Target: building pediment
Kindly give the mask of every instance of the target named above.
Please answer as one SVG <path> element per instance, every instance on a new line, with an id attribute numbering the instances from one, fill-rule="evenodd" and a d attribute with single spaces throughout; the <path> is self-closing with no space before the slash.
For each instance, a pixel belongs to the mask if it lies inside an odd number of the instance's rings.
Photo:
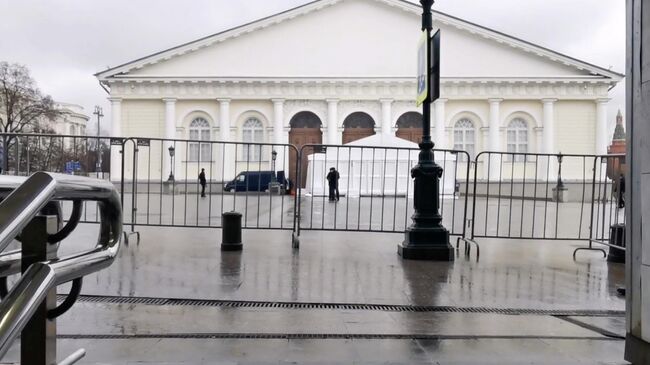
<path id="1" fill-rule="evenodd" d="M 416 49 L 419 33 L 421 7 L 399 0 L 318 0 L 301 7 L 164 51 L 97 74 L 102 82 L 117 79 L 133 80 L 162 79 L 181 80 L 204 79 L 262 79 L 266 78 L 353 79 L 386 79 L 411 78 L 416 72 Z M 615 83 L 621 79 L 621 75 L 504 34 L 440 13 L 434 13 L 434 23 L 442 32 L 442 77 L 449 80 L 586 80 Z"/>

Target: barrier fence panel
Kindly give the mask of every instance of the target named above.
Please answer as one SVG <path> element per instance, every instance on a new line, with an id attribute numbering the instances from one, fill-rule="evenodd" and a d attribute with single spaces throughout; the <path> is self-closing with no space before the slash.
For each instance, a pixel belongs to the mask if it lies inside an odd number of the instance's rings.
<path id="1" fill-rule="evenodd" d="M 588 247 L 576 249 L 574 253 L 581 250 L 604 250 L 593 247 L 594 243 L 607 246 L 613 246 L 621 250 L 625 251 L 625 225 L 626 221 L 625 198 L 625 155 L 612 154 L 597 157 L 594 165 L 594 191 L 592 204 L 591 221 L 592 222 L 589 243 Z"/>
<path id="2" fill-rule="evenodd" d="M 477 155 L 473 191 L 473 200 L 470 239 L 482 238 L 576 240 L 589 240 L 591 204 L 594 185 L 592 181 L 595 156 L 498 152 L 482 152 Z"/>
<path id="3" fill-rule="evenodd" d="M 413 212 L 413 180 L 411 176 L 411 170 L 418 162 L 419 149 L 409 148 L 343 145 L 304 145 L 300 151 L 300 157 L 308 161 L 303 161 L 301 173 L 303 183 L 299 188 L 299 223 L 298 230 L 317 230 L 373 232 L 404 232 L 411 223 L 411 216 Z M 470 175 L 470 159 L 467 152 L 450 150 L 434 150 L 436 162 L 443 167 L 443 174 L 440 180 L 440 212 L 443 218 L 443 223 L 452 235 L 461 236 L 465 234 L 465 217 L 467 206 L 468 179 Z M 340 199 L 331 202 L 328 175 L 332 167 L 338 174 L 338 188 Z M 466 188 L 462 192 L 457 188 L 461 185 Z"/>
<path id="4" fill-rule="evenodd" d="M 476 155 L 471 208 L 469 221 L 470 229 L 465 240 L 475 244 L 477 238 L 556 240 L 581 240 L 591 242 L 601 243 L 609 240 L 610 224 L 624 223 L 624 213 L 616 209 L 619 199 L 614 192 L 620 184 L 620 173 L 614 175 L 620 168 L 620 156 L 610 156 L 519 153 L 511 152 L 483 152 Z"/>
<path id="5" fill-rule="evenodd" d="M 44 134 L 0 134 L 0 142 L 3 151 L 1 165 L 3 175 L 26 176 L 38 171 L 43 171 L 76 175 L 109 180 L 114 180 L 111 174 L 111 154 L 119 155 L 120 147 L 111 147 L 111 137 L 105 137 Z M 93 201 L 84 201 L 81 222 L 86 223 L 98 223 L 100 219 L 97 203 Z M 61 203 L 64 216 L 68 217 L 72 211 L 72 202 L 67 201 Z"/>
<path id="6" fill-rule="evenodd" d="M 122 170 L 124 185 L 123 198 L 125 202 L 125 224 L 131 225 L 132 231 L 135 226 L 161 226 L 215 228 L 222 227 L 222 212 L 236 211 L 242 214 L 242 229 L 271 229 L 294 230 L 294 216 L 296 200 L 290 193 L 296 180 L 297 167 L 289 165 L 290 158 L 298 161 L 296 147 L 284 144 L 245 143 L 171 139 L 144 138 L 128 138 L 125 144 L 125 164 Z M 203 169 L 206 182 L 204 192 L 198 176 Z"/>

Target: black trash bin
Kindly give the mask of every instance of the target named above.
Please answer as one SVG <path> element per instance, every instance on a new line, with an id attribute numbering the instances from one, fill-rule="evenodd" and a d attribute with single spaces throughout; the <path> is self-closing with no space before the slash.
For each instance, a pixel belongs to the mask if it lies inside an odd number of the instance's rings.
<path id="1" fill-rule="evenodd" d="M 242 219 L 242 214 L 237 212 L 226 212 L 222 214 L 222 236 L 221 251 L 241 251 L 243 246 L 241 237 L 242 227 L 241 221 Z"/>
<path id="2" fill-rule="evenodd" d="M 609 253 L 606 261 L 617 263 L 625 263 L 625 251 L 617 248 L 612 246 L 617 246 L 624 248 L 626 247 L 625 242 L 625 224 L 615 224 L 610 227 L 610 234 L 609 243 L 611 246 L 609 246 Z"/>

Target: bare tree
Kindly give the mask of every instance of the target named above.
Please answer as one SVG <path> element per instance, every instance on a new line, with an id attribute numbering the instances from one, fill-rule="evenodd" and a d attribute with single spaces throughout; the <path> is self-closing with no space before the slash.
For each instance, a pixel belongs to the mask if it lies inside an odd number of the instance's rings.
<path id="1" fill-rule="evenodd" d="M 34 132 L 42 129 L 41 125 L 44 121 L 56 118 L 60 113 L 55 107 L 51 97 L 42 95 L 26 66 L 0 61 L 0 132 L 3 133 L 2 140 L 3 151 L 8 151 L 14 138 L 10 133 Z M 5 171 L 8 164 L 8 153 L 3 153 L 2 166 Z"/>

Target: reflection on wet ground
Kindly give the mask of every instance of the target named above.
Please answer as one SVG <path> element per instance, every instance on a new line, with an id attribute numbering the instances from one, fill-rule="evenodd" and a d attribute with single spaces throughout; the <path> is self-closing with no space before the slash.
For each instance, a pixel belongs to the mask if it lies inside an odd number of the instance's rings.
<path id="1" fill-rule="evenodd" d="M 139 245 L 131 244 L 120 253 L 120 258 L 111 268 L 85 279 L 83 293 L 88 294 L 238 300 L 437 305 L 471 307 L 591 309 L 624 310 L 624 301 L 615 291 L 624 282 L 624 265 L 607 263 L 599 253 L 581 252 L 575 262 L 572 256 L 573 249 L 584 243 L 544 241 L 480 240 L 482 251 L 478 263 L 474 255 L 468 260 L 461 255 L 453 263 L 404 261 L 396 253 L 396 245 L 403 236 L 395 234 L 381 234 L 326 232 L 303 232 L 301 250 L 293 251 L 288 232 L 244 231 L 244 251 L 240 253 L 223 253 L 219 250 L 220 230 L 141 228 L 142 240 Z M 94 226 L 85 226 L 63 250 L 73 250 L 93 235 Z"/>
<path id="2" fill-rule="evenodd" d="M 84 279 L 84 295 L 206 299 L 239 301 L 318 303 L 357 303 L 414 306 L 444 306 L 475 309 L 469 313 L 458 310 L 449 312 L 346 308 L 340 305 L 329 308 L 215 306 L 192 303 L 174 305 L 93 301 L 80 302 L 59 320 L 60 352 L 62 356 L 82 346 L 90 351 L 85 363 L 172 363 L 177 364 L 258 363 L 342 363 L 511 364 L 530 363 L 559 364 L 622 363 L 625 302 L 615 291 L 624 281 L 624 265 L 607 263 L 599 253 L 582 252 L 574 262 L 571 252 L 583 243 L 543 241 L 481 240 L 481 258 L 459 256 L 454 263 L 403 261 L 395 252 L 402 235 L 329 232 L 304 232 L 299 251 L 291 249 L 290 232 L 245 231 L 243 253 L 220 252 L 220 230 L 140 228 L 142 241 L 125 247 L 113 267 Z M 85 224 L 61 248 L 64 254 L 91 245 L 97 227 Z M 549 315 L 533 310 L 574 310 L 575 316 Z M 585 311 L 616 311 L 605 316 L 579 315 Z M 523 314 L 504 314 L 503 308 L 523 310 Z M 7 359 L 17 358 L 17 346 L 7 355 Z"/>

